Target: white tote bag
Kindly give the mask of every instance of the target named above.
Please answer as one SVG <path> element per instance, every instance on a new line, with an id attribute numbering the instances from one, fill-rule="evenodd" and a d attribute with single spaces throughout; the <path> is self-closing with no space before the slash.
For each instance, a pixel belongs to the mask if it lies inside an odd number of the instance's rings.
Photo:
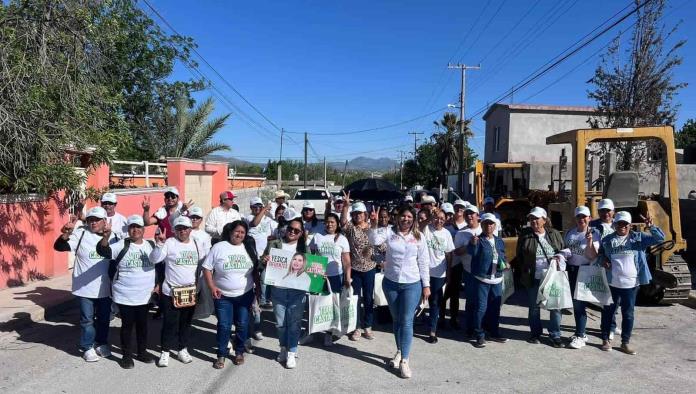
<path id="1" fill-rule="evenodd" d="M 340 314 L 340 334 L 344 335 L 355 330 L 357 325 L 358 296 L 353 294 L 352 287 L 347 289 L 343 288 L 339 298 Z"/>
<path id="2" fill-rule="evenodd" d="M 570 285 L 566 271 L 559 271 L 554 268 L 553 270 L 549 270 L 550 277 L 543 288 L 543 293 L 545 300 L 541 306 L 548 310 L 552 310 L 569 309 L 573 307 L 572 302 L 572 295 L 570 289 Z M 552 266 L 556 266 L 553 263 Z"/>
<path id="3" fill-rule="evenodd" d="M 384 278 L 384 274 L 380 272 L 375 275 L 374 293 L 374 306 L 387 306 L 388 303 L 382 288 L 382 283 Z"/>
<path id="4" fill-rule="evenodd" d="M 584 265 L 579 267 L 574 297 L 576 300 L 589 302 L 595 304 L 603 306 L 609 305 L 613 302 L 604 267 L 593 265 Z"/>
<path id="5" fill-rule="evenodd" d="M 340 312 L 338 294 L 332 294 L 326 295 L 309 295 L 309 333 L 325 332 L 334 329 L 340 329 Z"/>
<path id="6" fill-rule="evenodd" d="M 515 292 L 514 283 L 513 273 L 511 269 L 507 269 L 503 271 L 502 292 L 501 304 L 504 304 L 509 297 Z"/>

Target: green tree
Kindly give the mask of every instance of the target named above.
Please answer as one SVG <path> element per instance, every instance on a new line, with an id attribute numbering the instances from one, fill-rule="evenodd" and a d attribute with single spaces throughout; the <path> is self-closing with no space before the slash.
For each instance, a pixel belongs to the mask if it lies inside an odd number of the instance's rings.
<path id="1" fill-rule="evenodd" d="M 154 153 L 156 157 L 184 157 L 194 159 L 201 159 L 208 155 L 218 152 L 231 150 L 228 145 L 211 141 L 214 136 L 225 124 L 230 114 L 208 120 L 214 109 L 214 104 L 211 97 L 196 107 L 192 108 L 187 97 L 181 95 L 172 107 L 161 113 L 159 118 L 155 119 L 154 128 L 147 130 L 148 150 Z"/>
<path id="2" fill-rule="evenodd" d="M 666 41 L 672 38 L 677 26 L 668 31 L 660 23 L 666 0 L 655 0 L 649 2 L 637 12 L 637 19 L 627 51 L 628 59 L 624 59 L 619 47 L 620 35 L 608 49 L 590 82 L 594 89 L 588 92 L 588 97 L 596 102 L 598 113 L 587 121 L 594 128 L 607 127 L 611 128 L 632 127 L 674 124 L 679 106 L 673 103 L 675 95 L 687 84 L 675 82 L 673 78 L 674 69 L 682 63 L 682 57 L 676 53 L 686 42 L 682 39 L 665 49 Z M 645 161 L 652 146 L 643 142 L 621 142 L 600 145 L 600 154 L 612 149 L 618 151 L 620 169 L 631 169 Z M 635 1 L 636 5 L 642 2 Z"/>
<path id="3" fill-rule="evenodd" d="M 675 133 L 675 140 L 676 148 L 685 148 L 692 144 L 696 144 L 696 121 L 693 119 L 688 119 L 679 131 Z"/>

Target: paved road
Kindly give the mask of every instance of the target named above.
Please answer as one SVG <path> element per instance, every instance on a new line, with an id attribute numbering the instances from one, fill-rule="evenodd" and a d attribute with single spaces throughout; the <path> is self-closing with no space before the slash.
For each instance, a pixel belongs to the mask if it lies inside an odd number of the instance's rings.
<path id="1" fill-rule="evenodd" d="M 322 348 L 319 343 L 301 347 L 297 370 L 287 370 L 274 361 L 277 349 L 270 313 L 266 313 L 264 333 L 269 337 L 257 343 L 256 352 L 239 368 L 228 361 L 224 370 L 213 370 L 215 331 L 215 318 L 196 322 L 195 340 L 191 350 L 195 362 L 185 365 L 172 358 L 170 367 L 162 369 L 137 362 L 134 370 L 123 370 L 118 366 L 119 348 L 114 346 L 114 358 L 87 365 L 76 353 L 77 327 L 77 311 L 68 311 L 51 321 L 37 323 L 19 333 L 0 333 L 0 392 L 131 392 L 182 393 L 201 392 L 375 392 L 442 392 L 446 391 L 475 392 L 493 391 L 536 392 L 548 391 L 561 392 L 694 392 L 696 385 L 696 311 L 680 305 L 668 307 L 638 307 L 633 343 L 640 354 L 632 357 L 616 351 L 604 354 L 598 347 L 599 314 L 594 311 L 589 322 L 591 344 L 582 350 L 554 349 L 550 345 L 527 345 L 526 307 L 506 304 L 503 308 L 503 333 L 513 339 L 506 344 L 491 344 L 483 350 L 461 340 L 462 332 L 442 331 L 439 343 L 432 345 L 423 340 L 424 327 L 419 325 L 412 352 L 411 363 L 414 376 L 409 380 L 400 380 L 395 371 L 385 368 L 385 362 L 394 352 L 393 338 L 384 326 L 377 328 L 375 341 L 350 342 L 345 337 L 330 349 Z M 158 344 L 159 321 L 151 325 L 150 344 Z M 563 316 L 564 337 L 571 335 L 572 316 Z M 119 320 L 112 321 L 111 340 L 117 344 Z M 150 350 L 158 355 L 156 345 Z"/>

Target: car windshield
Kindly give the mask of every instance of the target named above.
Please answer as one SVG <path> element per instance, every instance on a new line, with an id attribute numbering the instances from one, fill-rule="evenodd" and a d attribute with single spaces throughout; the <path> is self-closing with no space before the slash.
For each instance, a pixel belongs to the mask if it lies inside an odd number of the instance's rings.
<path id="1" fill-rule="evenodd" d="M 326 192 L 321 190 L 298 190 L 295 195 L 295 199 L 310 200 L 324 200 L 328 197 Z"/>

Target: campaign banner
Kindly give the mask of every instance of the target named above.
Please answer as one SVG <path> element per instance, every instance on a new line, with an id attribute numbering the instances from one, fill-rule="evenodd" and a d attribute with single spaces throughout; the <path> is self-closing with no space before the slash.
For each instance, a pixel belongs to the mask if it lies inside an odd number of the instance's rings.
<path id="1" fill-rule="evenodd" d="M 309 254 L 298 253 L 291 251 L 286 251 L 281 249 L 271 248 L 269 253 L 270 259 L 266 267 L 264 284 L 278 287 L 302 290 L 314 293 L 322 293 L 324 286 L 324 275 L 329 261 L 326 257 Z"/>

